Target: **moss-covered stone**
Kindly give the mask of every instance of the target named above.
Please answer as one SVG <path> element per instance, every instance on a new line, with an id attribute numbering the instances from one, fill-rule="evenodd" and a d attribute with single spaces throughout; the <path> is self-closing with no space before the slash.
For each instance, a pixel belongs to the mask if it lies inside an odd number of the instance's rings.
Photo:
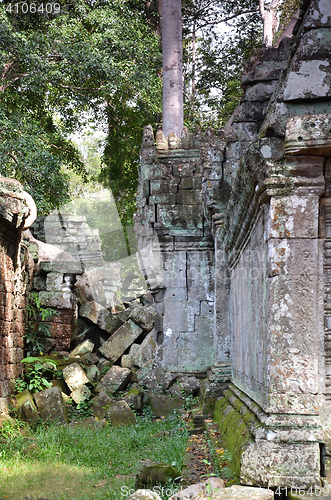
<path id="1" fill-rule="evenodd" d="M 215 405 L 214 419 L 217 423 L 222 434 L 222 438 L 224 443 L 224 447 L 229 455 L 228 466 L 233 473 L 235 478 L 240 478 L 240 468 L 241 456 L 243 452 L 254 440 L 250 432 L 251 426 L 258 425 L 256 417 L 245 405 L 242 401 L 229 390 L 224 393 L 224 397 L 218 400 Z"/>

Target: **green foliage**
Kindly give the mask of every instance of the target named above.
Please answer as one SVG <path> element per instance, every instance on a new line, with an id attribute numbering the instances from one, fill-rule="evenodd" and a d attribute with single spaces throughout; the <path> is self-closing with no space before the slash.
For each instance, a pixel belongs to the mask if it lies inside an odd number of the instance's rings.
<path id="1" fill-rule="evenodd" d="M 29 365 L 26 371 L 24 378 L 20 378 L 15 380 L 15 389 L 17 393 L 27 390 L 33 393 L 41 391 L 46 389 L 52 387 L 52 385 L 44 374 L 45 370 L 49 371 L 53 375 L 57 376 L 57 366 L 56 362 L 50 359 L 43 359 L 32 357 L 25 357 L 21 362 Z"/>
<path id="2" fill-rule="evenodd" d="M 183 391 L 184 402 L 184 406 L 186 410 L 186 411 L 190 411 L 195 408 L 199 405 L 199 396 L 187 395 L 185 395 L 185 391 Z"/>
<path id="3" fill-rule="evenodd" d="M 85 399 L 77 404 L 76 408 L 75 408 L 78 413 L 82 418 L 86 417 L 93 416 L 93 412 L 91 407 L 92 405 L 92 401 L 89 399 Z"/>
<path id="4" fill-rule="evenodd" d="M 240 84 L 242 71 L 248 58 L 262 46 L 262 24 L 258 9 L 260 0 L 226 0 L 221 2 L 205 0 L 185 0 L 183 6 L 184 67 L 185 75 L 185 124 L 191 128 L 198 124 L 204 129 L 210 126 L 217 128 L 225 124 L 239 103 L 242 92 Z M 196 52 L 192 44 L 192 38 L 196 36 Z"/>
<path id="5" fill-rule="evenodd" d="M 92 2 L 76 0 L 70 3 L 60 0 L 61 10 L 59 15 L 40 13 L 11 13 L 5 10 L 10 2 L 5 0 L 0 4 L 0 90 L 2 97 L 0 108 L 0 128 L 2 136 L 0 150 L 0 174 L 18 178 L 34 197 L 41 212 L 46 213 L 68 200 L 69 190 L 68 169 L 79 173 L 84 183 L 87 173 L 80 156 L 68 137 L 89 121 L 104 127 L 106 135 L 103 172 L 103 181 L 114 189 L 116 197 L 120 197 L 118 182 L 122 182 L 125 192 L 131 193 L 141 139 L 141 130 L 144 124 L 148 123 L 160 109 L 161 95 L 161 82 L 157 72 L 161 62 L 159 40 L 151 30 L 141 11 L 142 6 L 117 0 L 99 0 Z M 131 177 L 125 185 L 124 176 Z"/>
<path id="6" fill-rule="evenodd" d="M 154 421 L 138 417 L 136 426 L 108 427 L 98 430 L 55 425 L 39 426 L 33 434 L 33 441 L 36 445 L 36 451 L 33 456 L 26 456 L 23 451 L 27 444 L 26 440 L 13 440 L 0 450 L 0 492 L 12 500 L 20 500 L 27 495 L 38 497 L 78 500 L 89 500 L 93 497 L 97 500 L 126 498 L 121 489 L 124 485 L 129 489 L 134 489 L 135 477 L 138 471 L 139 461 L 147 457 L 152 460 L 175 464 L 176 468 L 182 471 L 183 459 L 187 443 L 187 432 L 183 428 L 183 421 L 179 418 Z M 161 439 L 154 434 L 171 430 Z M 99 483 L 104 483 L 103 487 L 95 488 Z"/>
<path id="7" fill-rule="evenodd" d="M 43 347 L 40 341 L 40 337 L 51 337 L 51 325 L 44 322 L 50 321 L 54 316 L 59 314 L 54 308 L 47 308 L 41 305 L 41 299 L 37 292 L 33 292 L 29 297 L 27 307 L 28 318 L 26 330 L 24 335 L 25 343 L 25 349 L 28 356 L 35 354 L 40 355 L 42 352 Z"/>
<path id="8" fill-rule="evenodd" d="M 22 441 L 21 430 L 27 428 L 27 424 L 17 419 L 8 418 L 8 420 L 1 421 L 0 430 L 0 440 L 5 440 L 7 443 L 15 441 L 18 439 Z"/>
<path id="9" fill-rule="evenodd" d="M 291 20 L 292 17 L 295 13 L 299 7 L 301 0 L 287 0 L 286 2 L 282 2 L 280 6 L 279 26 L 278 29 L 277 33 L 275 35 L 274 40 L 275 42 L 284 31 Z"/>

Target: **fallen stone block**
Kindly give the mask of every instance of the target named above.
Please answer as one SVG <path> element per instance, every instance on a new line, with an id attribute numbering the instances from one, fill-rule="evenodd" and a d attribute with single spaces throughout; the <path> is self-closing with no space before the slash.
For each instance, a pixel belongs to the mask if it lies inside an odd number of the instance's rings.
<path id="1" fill-rule="evenodd" d="M 152 329 L 147 335 L 140 346 L 139 345 L 137 351 L 134 355 L 132 361 L 133 366 L 140 368 L 147 362 L 155 358 L 155 356 L 158 346 L 156 340 L 157 333 L 155 329 Z M 131 349 L 130 352 L 131 354 Z"/>
<path id="2" fill-rule="evenodd" d="M 86 370 L 86 372 L 87 376 L 91 383 L 95 384 L 96 383 L 101 379 L 103 375 L 101 371 L 99 370 L 97 366 L 93 365 L 90 365 Z"/>
<path id="3" fill-rule="evenodd" d="M 137 411 L 142 409 L 144 392 L 142 389 L 137 383 L 133 383 L 133 384 L 129 391 L 123 396 L 123 400 L 127 402 L 128 405 L 132 408 Z"/>
<path id="4" fill-rule="evenodd" d="M 151 394 L 149 403 L 152 411 L 157 417 L 168 416 L 175 411 L 178 411 L 184 404 L 184 399 L 180 398 L 172 398 L 171 396 L 163 395 Z"/>
<path id="5" fill-rule="evenodd" d="M 55 379 L 57 380 L 51 380 L 52 387 L 59 387 L 63 396 L 65 395 L 69 396 L 71 391 L 70 390 L 64 380 Z"/>
<path id="6" fill-rule="evenodd" d="M 106 369 L 110 368 L 112 365 L 112 363 L 108 360 L 105 358 L 99 358 L 98 364 L 97 365 L 100 370 L 105 373 Z"/>
<path id="7" fill-rule="evenodd" d="M 155 359 L 147 362 L 138 370 L 135 372 L 134 377 L 137 382 L 139 382 L 147 376 L 157 365 L 157 363 Z"/>
<path id="8" fill-rule="evenodd" d="M 137 394 L 139 395 L 133 395 L 127 396 L 129 395 L 124 396 L 123 399 L 128 405 L 131 408 L 136 411 L 141 410 L 142 406 L 142 399 L 141 395 Z"/>
<path id="9" fill-rule="evenodd" d="M 169 500 L 211 500 L 218 493 L 226 494 L 225 485 L 223 480 L 219 478 L 213 477 L 206 480 L 208 481 L 198 483 L 190 486 L 176 493 L 169 498 Z"/>
<path id="10" fill-rule="evenodd" d="M 163 389 L 162 382 L 165 371 L 162 367 L 157 367 L 152 370 L 142 379 L 139 382 L 143 387 L 149 391 L 154 392 L 163 393 Z"/>
<path id="11" fill-rule="evenodd" d="M 88 399 L 91 395 L 91 391 L 84 385 L 83 385 L 71 392 L 70 396 L 75 403 L 80 403 Z"/>
<path id="12" fill-rule="evenodd" d="M 108 408 L 106 414 L 106 420 L 110 421 L 111 425 L 117 427 L 115 426 L 134 425 L 136 422 L 136 416 L 126 402 L 123 400 L 117 402 Z"/>
<path id="13" fill-rule="evenodd" d="M 18 410 L 18 415 L 22 420 L 26 420 L 32 424 L 37 422 L 40 417 L 32 396 L 28 389 L 16 395 L 17 402 L 16 405 L 16 410 Z"/>
<path id="14" fill-rule="evenodd" d="M 73 391 L 86 384 L 90 382 L 84 371 L 77 363 L 72 363 L 63 369 L 63 376 L 65 381 L 69 388 Z"/>
<path id="15" fill-rule="evenodd" d="M 172 480 L 172 481 L 181 476 L 180 472 L 170 465 L 159 462 L 154 462 L 151 460 L 143 460 L 142 465 L 141 472 L 137 474 L 136 482 L 135 486 L 138 488 L 147 485 L 165 484 Z"/>
<path id="16" fill-rule="evenodd" d="M 67 415 L 66 410 L 62 396 L 61 390 L 57 387 L 53 387 L 34 394 L 34 399 L 37 405 L 37 407 L 42 419 L 45 421 L 54 422 L 61 424 L 67 423 Z"/>
<path id="17" fill-rule="evenodd" d="M 171 387 L 169 391 L 172 396 L 193 396 L 198 394 L 201 385 L 198 379 L 194 377 L 186 376 L 177 380 L 176 384 Z"/>
<path id="18" fill-rule="evenodd" d="M 109 397 L 106 393 L 102 391 L 92 400 L 92 405 L 91 407 L 94 417 L 97 417 L 99 419 L 103 419 L 105 416 L 108 408 L 113 404 L 114 404 L 114 400 Z"/>
<path id="19" fill-rule="evenodd" d="M 131 495 L 125 499 L 128 500 L 162 500 L 160 496 L 156 493 L 150 490 L 143 489 L 139 489 Z"/>
<path id="20" fill-rule="evenodd" d="M 141 346 L 138 344 L 133 343 L 130 348 L 130 350 L 128 354 L 123 354 L 121 360 L 121 365 L 122 367 L 131 368 L 133 365 L 133 360 L 136 354 L 140 348 Z"/>
<path id="21" fill-rule="evenodd" d="M 120 327 L 99 349 L 99 352 L 113 363 L 115 363 L 117 360 L 126 350 L 139 336 L 143 330 L 133 321 L 130 319 Z"/>
<path id="22" fill-rule="evenodd" d="M 81 359 L 83 360 L 84 364 L 88 365 L 94 365 L 98 363 L 99 363 L 99 358 L 95 356 L 90 352 L 84 354 Z"/>
<path id="23" fill-rule="evenodd" d="M 117 366 L 112 366 L 108 371 L 105 376 L 101 379 L 95 390 L 99 392 L 103 391 L 109 395 L 112 395 L 119 391 L 123 390 L 128 384 L 132 376 L 132 372 L 128 368 L 124 368 Z"/>
<path id="24" fill-rule="evenodd" d="M 55 347 L 56 341 L 54 338 L 44 337 L 37 336 L 41 352 L 45 354 L 49 352 Z"/>
<path id="25" fill-rule="evenodd" d="M 71 357 L 74 357 L 78 355 L 80 356 L 88 353 L 92 353 L 95 343 L 88 339 L 86 339 L 72 350 L 70 354 Z"/>
<path id="26" fill-rule="evenodd" d="M 82 305 L 79 310 L 79 316 L 89 319 L 93 323 L 103 330 L 111 334 L 119 328 L 122 323 L 117 316 L 112 314 L 105 308 L 101 305 L 97 303 L 92 301 L 93 302 L 87 302 Z"/>
<path id="27" fill-rule="evenodd" d="M 145 307 L 139 305 L 134 307 L 133 308 L 129 317 L 131 319 L 137 324 L 144 330 L 148 332 L 152 330 L 154 326 L 154 314 L 151 312 Z"/>

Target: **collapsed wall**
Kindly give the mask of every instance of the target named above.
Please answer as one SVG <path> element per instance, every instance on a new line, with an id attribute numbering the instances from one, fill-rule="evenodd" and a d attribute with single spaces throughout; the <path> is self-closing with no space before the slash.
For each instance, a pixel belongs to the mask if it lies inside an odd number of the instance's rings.
<path id="1" fill-rule="evenodd" d="M 19 182 L 8 178 L 0 177 L 0 413 L 8 412 L 9 396 L 15 385 L 15 379 L 22 374 L 22 366 L 20 362 L 23 358 L 23 336 L 25 329 L 25 294 L 29 276 L 32 270 L 27 249 L 21 242 L 21 232 L 31 225 L 36 215 L 36 208 L 31 196 L 24 192 Z"/>

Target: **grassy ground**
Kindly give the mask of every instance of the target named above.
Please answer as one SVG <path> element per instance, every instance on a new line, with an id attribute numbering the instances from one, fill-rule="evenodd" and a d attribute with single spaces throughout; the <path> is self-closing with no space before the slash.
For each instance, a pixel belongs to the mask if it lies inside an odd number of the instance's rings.
<path id="1" fill-rule="evenodd" d="M 177 415 L 171 418 L 153 421 L 149 418 L 138 418 L 135 426 L 115 428 L 109 426 L 101 430 L 74 428 L 67 426 L 40 426 L 28 439 L 16 434 L 1 440 L 0 449 L 0 499 L 21 500 L 26 494 L 36 498 L 45 497 L 51 500 L 116 500 L 125 499 L 129 494 L 129 490 L 134 490 L 135 476 L 137 472 L 139 459 L 150 459 L 170 463 L 181 471 L 187 440 L 185 425 Z M 166 499 L 170 496 L 171 485 L 162 490 L 161 498 Z M 165 436 L 152 436 L 165 430 L 171 430 L 170 434 Z"/>

